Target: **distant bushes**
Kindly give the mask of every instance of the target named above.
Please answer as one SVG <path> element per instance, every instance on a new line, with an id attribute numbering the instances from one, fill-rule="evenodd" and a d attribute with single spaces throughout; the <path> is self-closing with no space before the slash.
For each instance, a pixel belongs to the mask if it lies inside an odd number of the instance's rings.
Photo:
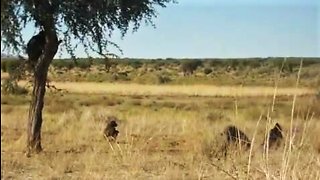
<path id="1" fill-rule="evenodd" d="M 131 80 L 129 76 L 128 78 L 128 73 L 124 72 L 120 72 L 112 74 L 111 79 L 113 81 L 129 81 Z"/>
<path id="2" fill-rule="evenodd" d="M 90 59 L 80 59 L 75 61 L 69 60 L 53 60 L 52 65 L 54 67 L 58 69 L 67 69 L 69 70 L 77 67 L 78 68 L 85 70 L 85 69 L 89 69 L 92 65 L 93 61 Z"/>
<path id="3" fill-rule="evenodd" d="M 129 61 L 129 64 L 132 68 L 137 69 L 141 67 L 142 67 L 143 63 L 139 61 L 133 60 L 135 61 Z"/>
<path id="4" fill-rule="evenodd" d="M 55 60 L 52 62 L 52 66 L 58 69 L 66 68 L 70 70 L 71 69 L 72 69 L 76 66 L 74 62 L 70 60 Z"/>
<path id="5" fill-rule="evenodd" d="M 207 75 L 211 73 L 212 73 L 212 69 L 210 68 L 205 68 L 204 71 L 205 74 Z"/>
<path id="6" fill-rule="evenodd" d="M 174 59 L 170 58 L 164 59 L 131 59 L 127 58 L 123 59 L 84 58 L 75 60 L 67 59 L 53 59 L 51 72 L 49 75 L 52 80 L 59 81 L 78 81 L 101 82 L 129 82 L 147 84 L 193 84 L 197 83 L 208 84 L 236 84 L 245 83 L 245 85 L 273 85 L 272 78 L 275 72 L 279 73 L 281 68 L 281 77 L 286 77 L 281 79 L 283 85 L 290 85 L 295 81 L 295 77 L 300 65 L 301 58 L 287 58 L 286 62 L 283 58 L 259 58 L 237 59 Z M 318 87 L 320 81 L 316 78 L 311 77 L 319 77 L 319 71 L 317 71 L 319 66 L 320 58 L 303 58 L 303 69 L 300 76 L 302 84 L 312 87 Z M 24 61 L 14 60 L 2 60 L 1 65 L 2 72 L 12 72 Z M 193 74 L 197 72 L 195 76 L 183 77 Z M 67 71 L 73 69 L 73 71 Z"/>
<path id="7" fill-rule="evenodd" d="M 16 70 L 23 62 L 22 60 L 1 60 L 1 70 L 4 72 L 6 72 L 10 74 Z"/>
<path id="8" fill-rule="evenodd" d="M 183 62 L 181 66 L 181 70 L 183 71 L 184 75 L 189 75 L 193 74 L 193 73 L 198 67 L 202 65 L 202 61 L 198 60 L 187 60 Z"/>
<path id="9" fill-rule="evenodd" d="M 171 78 L 169 76 L 165 75 L 159 75 L 157 76 L 158 80 L 158 84 L 165 84 L 170 82 L 171 80 Z"/>
<path id="10" fill-rule="evenodd" d="M 273 68 L 283 69 L 283 71 L 292 72 L 300 66 L 300 58 L 288 58 L 286 62 L 283 64 L 285 58 L 260 58 L 238 59 L 206 59 L 202 60 L 198 59 L 184 59 L 182 60 L 169 58 L 165 59 L 152 59 L 148 60 L 144 59 L 143 60 L 137 59 L 109 59 L 106 61 L 101 58 L 82 58 L 75 61 L 68 59 L 56 59 L 52 61 L 52 66 L 58 69 L 72 69 L 77 67 L 83 69 L 89 69 L 93 65 L 104 65 L 106 69 L 110 69 L 110 67 L 119 65 L 126 66 L 130 66 L 135 69 L 141 68 L 144 65 L 152 65 L 155 69 L 159 70 L 174 66 L 179 67 L 183 72 L 192 74 L 197 68 L 201 66 L 205 63 L 207 68 L 211 67 L 220 68 L 227 69 L 225 68 L 239 69 L 243 69 L 244 67 L 253 68 L 258 68 L 262 66 L 267 66 Z M 5 60 L 1 59 L 1 70 L 4 72 L 8 72 L 13 70 L 19 66 L 23 61 L 19 60 Z M 304 67 L 319 63 L 319 58 L 304 58 L 303 63 Z M 208 72 L 210 70 L 205 70 Z"/>
<path id="11" fill-rule="evenodd" d="M 284 58 L 251 58 L 249 59 L 215 59 L 205 60 L 206 63 L 211 67 L 225 68 L 238 69 L 244 69 L 245 67 L 252 68 L 259 68 L 263 66 L 267 66 L 271 68 L 276 68 L 280 70 L 282 68 L 283 71 L 289 72 L 293 72 L 293 70 L 299 68 L 301 59 L 299 58 L 288 58 L 284 63 Z M 318 63 L 319 59 L 313 58 L 304 58 L 303 63 L 304 67 L 312 65 Z"/>
<path id="12" fill-rule="evenodd" d="M 78 68 L 82 69 L 86 70 L 84 69 L 89 69 L 91 67 L 92 63 L 92 61 L 88 60 L 81 60 L 77 62 L 76 67 L 80 67 Z"/>
<path id="13" fill-rule="evenodd" d="M 29 91 L 25 88 L 18 85 L 16 81 L 8 80 L 10 79 L 5 79 L 5 81 L 4 79 L 2 83 L 1 81 L 1 93 L 6 94 L 13 94 L 18 95 L 27 94 L 28 92 Z"/>
<path id="14" fill-rule="evenodd" d="M 117 62 L 113 60 L 106 59 L 102 62 L 104 63 L 104 67 L 107 72 L 109 72 L 112 66 L 117 66 Z"/>

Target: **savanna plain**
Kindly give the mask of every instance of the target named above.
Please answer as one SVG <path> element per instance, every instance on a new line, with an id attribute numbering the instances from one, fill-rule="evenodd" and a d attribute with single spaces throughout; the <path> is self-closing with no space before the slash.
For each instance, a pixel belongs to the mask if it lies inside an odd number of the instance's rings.
<path id="1" fill-rule="evenodd" d="M 26 75 L 16 86 L 6 86 L 6 81 L 13 73 L 17 63 L 13 60 L 1 61 L 2 92 L 1 97 L 1 179 L 217 179 L 320 179 L 320 59 L 280 58 L 270 59 L 202 60 L 114 60 L 104 61 L 97 59 L 83 59 L 76 63 L 69 60 L 54 60 L 49 72 L 49 83 L 52 87 L 47 89 L 43 114 L 42 135 L 43 152 L 31 157 L 25 156 L 28 109 L 30 101 L 30 75 Z M 226 137 L 223 131 L 229 125 L 235 125 L 248 135 L 252 145 L 247 151 L 233 146 L 226 152 L 224 148 Z M 281 124 L 284 136 L 279 148 L 265 150 L 262 144 L 269 131 L 277 123 Z M 115 142 L 110 142 L 104 138 L 102 132 L 109 116 L 117 117 L 119 134 Z"/>

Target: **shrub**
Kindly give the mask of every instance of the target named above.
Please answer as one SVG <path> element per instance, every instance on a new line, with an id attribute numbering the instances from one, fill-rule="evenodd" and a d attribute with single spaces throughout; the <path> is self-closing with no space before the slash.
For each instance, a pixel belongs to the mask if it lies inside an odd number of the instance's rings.
<path id="1" fill-rule="evenodd" d="M 170 77 L 163 75 L 159 75 L 157 76 L 158 80 L 158 84 L 165 84 L 170 82 L 171 81 Z"/>
<path id="2" fill-rule="evenodd" d="M 188 60 L 184 62 L 183 62 L 181 66 L 182 72 L 183 70 L 184 75 L 188 75 L 193 74 L 193 73 L 198 67 L 202 65 L 202 62 L 199 60 Z"/>
<path id="3" fill-rule="evenodd" d="M 113 73 L 111 77 L 111 80 L 116 81 L 120 80 L 121 81 L 128 81 L 132 80 L 129 78 L 127 73 L 125 72 L 120 72 L 116 73 Z"/>
<path id="4" fill-rule="evenodd" d="M 91 60 L 78 60 L 76 66 L 82 69 L 89 69 L 90 68 L 92 63 L 91 64 Z"/>
<path id="5" fill-rule="evenodd" d="M 227 66 L 225 60 L 213 59 L 211 60 L 209 60 L 209 66 L 211 67 L 215 67 L 215 68 L 219 67 L 219 68 Z"/>
<path id="6" fill-rule="evenodd" d="M 143 63 L 139 61 L 130 61 L 129 63 L 131 67 L 135 68 L 133 69 L 137 69 L 141 67 L 142 67 Z"/>
<path id="7" fill-rule="evenodd" d="M 13 80 L 6 79 L 6 81 L 5 79 L 1 85 L 1 89 L 2 93 L 7 94 L 17 94 L 15 95 L 27 94 L 28 92 L 28 90 L 26 88 L 22 87 L 19 86 L 16 81 L 11 81 Z"/>
<path id="8" fill-rule="evenodd" d="M 104 61 L 104 67 L 107 72 L 110 72 L 110 70 L 112 66 L 116 66 L 117 64 L 118 63 L 112 60 L 106 59 Z"/>
<path id="9" fill-rule="evenodd" d="M 53 66 L 58 69 L 66 68 L 69 69 L 69 70 L 74 68 L 75 67 L 75 63 L 73 61 L 67 60 L 54 60 L 52 63 Z"/>
<path id="10" fill-rule="evenodd" d="M 3 72 L 9 72 L 7 73 L 11 74 L 24 62 L 20 60 L 6 60 L 2 62 L 1 63 L 1 68 Z"/>
<path id="11" fill-rule="evenodd" d="M 1 69 L 3 72 L 7 72 L 6 66 L 6 62 L 8 61 L 1 61 Z"/>
<path id="12" fill-rule="evenodd" d="M 212 73 L 212 69 L 210 68 L 205 68 L 204 71 L 205 74 L 207 75 L 211 73 Z"/>
<path id="13" fill-rule="evenodd" d="M 153 64 L 154 69 L 158 69 L 157 70 L 161 69 L 161 67 L 165 66 L 165 62 L 161 61 L 157 62 L 158 61 L 154 61 Z"/>

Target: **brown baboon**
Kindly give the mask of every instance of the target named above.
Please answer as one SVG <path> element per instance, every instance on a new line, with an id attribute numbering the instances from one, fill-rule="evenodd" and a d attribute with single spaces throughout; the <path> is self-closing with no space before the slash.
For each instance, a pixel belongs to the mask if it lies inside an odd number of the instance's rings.
<path id="1" fill-rule="evenodd" d="M 119 132 L 120 131 L 116 130 L 117 124 L 116 122 L 117 118 L 116 118 L 112 116 L 113 117 L 108 117 L 109 122 L 108 122 L 106 127 L 105 128 L 103 132 L 105 138 L 109 140 L 109 141 L 113 141 L 116 140 L 117 136 L 118 136 Z"/>
<path id="2" fill-rule="evenodd" d="M 226 138 L 227 141 L 223 146 L 221 150 L 223 153 L 224 151 L 224 157 L 226 158 L 228 152 L 229 146 L 233 145 L 237 146 L 241 149 L 243 149 L 247 150 L 250 148 L 251 144 L 251 142 L 245 133 L 238 129 L 237 127 L 233 126 L 227 126 L 222 134 L 222 135 L 227 137 Z"/>
<path id="3" fill-rule="evenodd" d="M 240 145 L 239 144 L 247 149 L 250 148 L 251 142 L 245 133 L 238 129 L 237 127 L 233 126 L 229 126 L 225 129 L 224 134 L 226 135 L 227 139 L 227 144 L 230 145 L 232 143 L 238 145 Z"/>
<path id="4" fill-rule="evenodd" d="M 280 146 L 281 140 L 283 139 L 282 130 L 282 129 L 279 123 L 276 123 L 274 127 L 274 128 L 271 129 L 269 133 L 268 144 L 269 142 L 269 148 L 273 147 L 277 147 L 276 148 Z M 265 141 L 264 144 L 266 146 L 267 141 Z"/>
<path id="5" fill-rule="evenodd" d="M 28 41 L 26 49 L 26 52 L 28 56 L 28 61 L 32 67 L 34 67 L 40 57 L 43 53 L 45 48 L 46 40 L 46 35 L 44 30 L 41 30 L 38 34 L 34 36 Z M 59 44 L 63 41 L 61 40 L 59 40 L 58 43 Z"/>
<path id="6" fill-rule="evenodd" d="M 37 62 L 39 58 L 42 54 L 43 53 L 46 41 L 45 37 L 45 33 L 42 29 L 38 34 L 32 37 L 29 41 L 27 45 L 27 47 L 26 51 L 28 55 L 28 61 L 33 64 Z"/>

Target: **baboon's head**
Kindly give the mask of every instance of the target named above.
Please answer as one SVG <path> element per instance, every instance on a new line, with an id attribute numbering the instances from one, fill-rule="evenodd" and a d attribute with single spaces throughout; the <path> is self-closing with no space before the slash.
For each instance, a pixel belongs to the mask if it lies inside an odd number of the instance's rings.
<path id="1" fill-rule="evenodd" d="M 276 123 L 275 126 L 275 128 L 279 130 L 280 131 L 282 131 L 282 129 L 279 123 Z"/>
<path id="2" fill-rule="evenodd" d="M 109 122 L 109 126 L 112 127 L 117 127 L 117 125 L 116 121 L 113 120 Z"/>
<path id="3" fill-rule="evenodd" d="M 117 123 L 116 123 L 118 120 L 118 118 L 114 116 L 108 116 L 107 119 L 108 124 L 113 127 L 116 127 L 117 125 Z"/>
<path id="4" fill-rule="evenodd" d="M 239 132 L 238 128 L 234 126 L 231 125 L 227 126 L 224 130 L 224 134 L 227 136 L 236 136 L 237 134 L 237 132 Z"/>

